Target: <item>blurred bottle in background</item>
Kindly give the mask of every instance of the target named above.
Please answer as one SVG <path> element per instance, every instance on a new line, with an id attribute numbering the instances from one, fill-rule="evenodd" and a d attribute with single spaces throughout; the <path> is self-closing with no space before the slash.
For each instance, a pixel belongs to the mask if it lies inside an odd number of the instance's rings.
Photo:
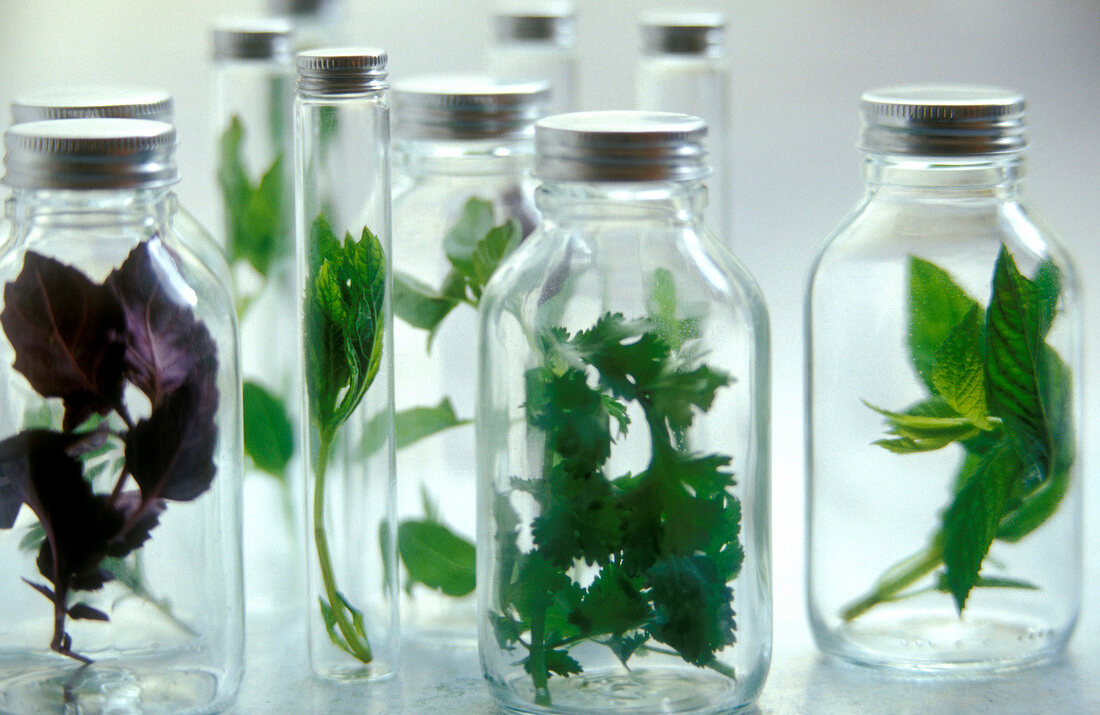
<path id="1" fill-rule="evenodd" d="M 489 74 L 496 79 L 507 82 L 548 81 L 551 90 L 549 114 L 577 111 L 578 107 L 578 71 L 575 47 L 575 14 L 572 4 L 565 2 L 524 2 L 499 5 L 493 15 L 493 37 L 489 52 Z"/>
<path id="2" fill-rule="evenodd" d="M 293 26 L 293 49 L 295 53 L 324 46 L 342 45 L 346 39 L 343 27 L 346 20 L 346 10 L 344 0 L 268 0 L 268 10 L 273 15 L 286 18 Z"/>

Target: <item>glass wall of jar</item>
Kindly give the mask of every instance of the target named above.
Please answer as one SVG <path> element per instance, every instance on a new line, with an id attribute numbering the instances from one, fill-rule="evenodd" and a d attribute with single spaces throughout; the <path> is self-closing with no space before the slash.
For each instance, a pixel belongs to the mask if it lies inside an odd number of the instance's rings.
<path id="1" fill-rule="evenodd" d="M 1063 649 L 1078 615 L 1081 549 L 1080 446 L 1080 304 L 1074 269 L 1064 249 L 1021 202 L 1024 101 L 1018 94 L 994 89 L 948 86 L 895 88 L 866 93 L 861 102 L 867 190 L 861 203 L 829 238 L 816 263 L 807 294 L 806 330 L 807 352 L 808 603 L 813 633 L 823 651 L 857 663 L 923 671 L 989 670 L 1049 658 Z"/>
<path id="2" fill-rule="evenodd" d="M 493 40 L 489 48 L 488 71 L 491 76 L 502 82 L 549 82 L 551 94 L 546 115 L 579 110 L 578 58 L 575 46 L 575 12 L 571 3 L 551 0 L 534 0 L 527 2 L 514 2 L 500 5 L 493 15 Z"/>
<path id="3" fill-rule="evenodd" d="M 111 86 L 68 86 L 25 91 L 14 98 L 11 105 L 12 124 L 59 119 L 92 118 L 116 118 L 143 119 L 173 123 L 174 105 L 171 95 L 161 90 L 148 90 Z M 179 205 L 174 216 L 175 229 L 180 237 L 226 287 L 231 285 L 229 271 L 223 251 L 211 234 L 184 206 Z M 7 235 L 1 229 L 0 235 Z"/>
<path id="4" fill-rule="evenodd" d="M 384 51 L 365 49 L 307 51 L 297 56 L 298 78 L 295 112 L 295 197 L 300 364 L 303 377 L 300 442 L 306 482 L 308 581 L 306 604 L 310 663 L 316 675 L 344 681 L 389 677 L 395 672 L 398 638 L 394 512 L 395 475 L 393 429 L 393 328 L 391 296 L 389 124 Z"/>
<path id="5" fill-rule="evenodd" d="M 302 518 L 294 433 L 297 421 L 296 330 L 293 284 L 294 258 L 292 180 L 293 163 L 292 146 L 293 75 L 289 23 L 267 19 L 223 21 L 213 29 L 214 61 L 214 127 L 217 134 L 216 175 L 220 191 L 225 250 L 231 265 L 236 307 L 241 332 L 244 432 L 246 475 L 244 486 L 244 548 L 248 607 L 251 612 L 294 611 L 302 594 L 297 526 Z"/>
<path id="6" fill-rule="evenodd" d="M 651 11 L 644 14 L 641 21 L 642 48 L 635 70 L 635 87 L 637 108 L 642 110 L 680 112 L 702 117 L 707 123 L 711 173 L 706 182 L 710 194 L 705 215 L 706 224 L 727 247 L 732 239 L 731 130 L 730 79 L 728 61 L 725 56 L 725 15 L 717 12 Z"/>
<path id="7" fill-rule="evenodd" d="M 405 630 L 418 639 L 476 644 L 475 561 L 475 445 L 473 425 L 475 394 L 473 372 L 476 361 L 476 307 L 495 266 L 534 229 L 535 215 L 527 183 L 533 153 L 533 124 L 544 110 L 548 92 L 546 82 L 506 84 L 466 76 L 400 82 L 394 88 L 395 157 L 402 170 L 401 185 L 394 198 L 394 295 L 397 384 L 398 545 L 402 591 L 402 618 Z"/>
<path id="8" fill-rule="evenodd" d="M 168 123 L 124 119 L 71 119 L 19 124 L 6 131 L 5 183 L 12 188 L 10 226 L 0 258 L 3 306 L 0 310 L 0 435 L 0 603 L 0 701 L 7 712 L 87 711 L 208 712 L 226 708 L 236 693 L 243 669 L 243 606 L 240 540 L 241 423 L 236 324 L 228 292 L 174 231 L 175 131 Z"/>
<path id="9" fill-rule="evenodd" d="M 546 117 L 536 127 L 537 202 L 543 216 L 539 227 L 496 272 L 480 304 L 477 430 L 479 474 L 479 642 L 483 667 L 496 700 L 509 709 L 530 712 L 724 712 L 752 702 L 761 689 L 770 660 L 771 620 L 768 511 L 769 393 L 767 317 L 760 293 L 747 272 L 703 227 L 706 128 L 699 118 L 667 113 L 597 112 Z"/>

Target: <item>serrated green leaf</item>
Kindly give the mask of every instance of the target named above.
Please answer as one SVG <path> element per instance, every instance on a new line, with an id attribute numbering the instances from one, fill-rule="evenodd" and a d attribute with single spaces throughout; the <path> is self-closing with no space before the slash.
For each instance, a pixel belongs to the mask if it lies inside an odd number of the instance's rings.
<path id="1" fill-rule="evenodd" d="M 1020 466 L 1019 457 L 1011 445 L 1004 443 L 984 458 L 960 489 L 943 516 L 943 559 L 946 569 L 945 579 L 959 612 L 963 610 L 970 590 L 977 584 L 982 563 L 997 532 L 1013 482 Z"/>
<path id="2" fill-rule="evenodd" d="M 937 450 L 957 441 L 970 439 L 983 430 L 966 417 L 961 416 L 941 398 L 934 398 L 913 406 L 902 413 L 892 412 L 865 402 L 866 406 L 887 418 L 888 432 L 895 438 L 879 440 L 873 443 L 897 453 L 907 453 Z"/>
<path id="3" fill-rule="evenodd" d="M 619 635 L 642 627 L 652 616 L 652 609 L 640 592 L 640 583 L 634 583 L 614 565 L 604 568 L 584 592 L 581 601 L 568 615 L 569 621 L 591 637 L 604 634 Z"/>
<path id="4" fill-rule="evenodd" d="M 474 591 L 476 564 L 474 545 L 438 522 L 410 520 L 400 524 L 398 528 L 398 548 L 400 556 L 412 582 L 419 583 L 453 597 L 462 597 Z"/>
<path id="5" fill-rule="evenodd" d="M 394 273 L 394 315 L 413 327 L 433 331 L 440 323 L 459 303 L 456 299 L 446 297 L 431 287 L 408 274 L 398 272 Z"/>
<path id="6" fill-rule="evenodd" d="M 918 374 L 930 390 L 934 389 L 932 377 L 936 354 L 953 328 L 976 306 L 980 309 L 979 304 L 957 285 L 948 273 L 931 262 L 911 256 L 908 267 L 909 283 L 909 315 L 908 338 L 910 357 Z"/>
<path id="7" fill-rule="evenodd" d="M 456 271 L 469 280 L 476 280 L 473 262 L 474 254 L 480 241 L 493 228 L 493 211 L 491 202 L 473 196 L 464 205 L 459 219 L 444 238 L 443 245 L 446 256 Z"/>
<path id="8" fill-rule="evenodd" d="M 975 305 L 949 333 L 936 354 L 931 376 L 932 383 L 937 393 L 959 414 L 969 419 L 972 424 L 984 430 L 992 430 L 986 398 L 985 365 L 983 354 L 983 312 Z"/>
<path id="9" fill-rule="evenodd" d="M 243 429 L 244 449 L 256 467 L 281 480 L 285 480 L 287 466 L 294 453 L 294 440 L 293 429 L 284 403 L 257 383 L 246 380 L 242 386 Z"/>
<path id="10" fill-rule="evenodd" d="M 731 606 L 732 590 L 719 578 L 712 562 L 700 555 L 660 560 L 647 571 L 646 578 L 650 586 L 655 615 L 647 630 L 654 639 L 675 648 L 687 662 L 702 666 L 707 664 L 720 649 L 735 642 L 735 629 L 734 614 Z"/>

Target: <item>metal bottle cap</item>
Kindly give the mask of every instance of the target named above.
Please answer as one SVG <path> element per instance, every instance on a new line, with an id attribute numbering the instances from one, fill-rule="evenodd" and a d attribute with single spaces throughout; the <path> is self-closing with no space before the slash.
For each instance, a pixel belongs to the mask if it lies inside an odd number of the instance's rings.
<path id="1" fill-rule="evenodd" d="M 4 134 L 5 151 L 3 183 L 16 188 L 35 189 L 70 189 L 81 190 L 158 188 L 176 183 L 178 176 L 174 155 L 176 140 L 176 129 L 168 123 L 136 119 L 96 118 L 81 118 L 31 122 L 11 126 Z"/>
<path id="2" fill-rule="evenodd" d="M 248 19 L 224 19 L 217 22 L 212 31 L 214 54 L 216 60 L 236 59 L 241 60 L 272 60 L 289 61 L 291 50 L 292 26 L 286 19 L 276 18 L 252 18 Z"/>
<path id="3" fill-rule="evenodd" d="M 11 106 L 13 124 L 38 121 L 79 118 L 101 117 L 143 119 L 171 122 L 173 115 L 173 100 L 169 93 L 158 90 L 141 90 L 121 87 L 101 86 L 97 87 L 60 87 L 24 92 L 13 99 Z"/>
<path id="4" fill-rule="evenodd" d="M 340 4 L 340 0 L 269 0 L 268 5 L 269 11 L 275 15 L 312 16 L 318 16 L 328 14 L 336 11 Z"/>
<path id="5" fill-rule="evenodd" d="M 541 179 L 602 182 L 685 181 L 701 179 L 709 174 L 704 141 L 707 131 L 706 123 L 698 117 L 676 113 L 629 111 L 599 111 L 564 114 L 548 117 L 537 122 L 535 136 L 536 150 L 535 175 Z"/>
<path id="6" fill-rule="evenodd" d="M 723 54 L 724 46 L 723 37 L 726 20 L 724 13 L 714 12 L 653 11 L 643 14 L 641 22 L 643 45 L 642 50 L 644 54 L 701 55 L 711 57 L 719 57 Z"/>
<path id="7" fill-rule="evenodd" d="M 574 42 L 574 25 L 575 17 L 572 5 L 566 2 L 529 2 L 521 4 L 517 3 L 499 6 L 494 13 L 494 27 L 497 41 L 502 43 L 515 42 L 548 42 L 564 46 L 572 46 Z"/>
<path id="8" fill-rule="evenodd" d="M 920 85 L 916 86 L 886 88 L 865 92 L 861 99 L 860 108 L 863 124 L 859 148 L 872 153 L 903 155 L 961 156 L 1019 152 L 1027 146 L 1024 122 L 1026 104 L 1023 96 L 1013 91 L 988 87 L 941 85 Z"/>
<path id="9" fill-rule="evenodd" d="M 355 94 L 385 89 L 387 55 L 384 50 L 372 48 L 338 48 L 309 50 L 298 54 L 296 58 L 298 91 L 302 94 L 316 96 Z"/>
<path id="10" fill-rule="evenodd" d="M 476 76 L 453 76 L 449 77 L 426 77 L 399 83 L 394 86 L 393 100 L 396 135 L 405 138 L 464 139 L 517 138 L 530 135 L 536 122 L 546 111 L 551 89 L 547 81 L 503 82 Z"/>

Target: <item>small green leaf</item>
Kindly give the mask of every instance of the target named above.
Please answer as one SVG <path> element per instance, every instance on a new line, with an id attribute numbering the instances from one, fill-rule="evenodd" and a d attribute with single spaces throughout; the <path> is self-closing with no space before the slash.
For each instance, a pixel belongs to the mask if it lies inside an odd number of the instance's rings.
<path id="1" fill-rule="evenodd" d="M 876 441 L 875 444 L 898 453 L 922 452 L 940 449 L 954 442 L 969 439 L 980 433 L 982 429 L 973 423 L 969 418 L 961 416 L 941 398 L 934 398 L 913 406 L 902 413 L 892 412 L 864 402 L 871 409 L 886 417 L 890 428 L 887 432 L 895 438 Z"/>
<path id="2" fill-rule="evenodd" d="M 242 386 L 244 448 L 256 467 L 280 479 L 285 479 L 287 465 L 294 454 L 294 439 L 292 426 L 283 402 L 255 382 L 245 381 Z"/>
<path id="3" fill-rule="evenodd" d="M 470 285 L 475 297 L 480 297 L 482 291 L 503 259 L 518 246 L 522 236 L 519 222 L 513 219 L 509 219 L 502 225 L 491 228 L 478 243 L 472 258 L 472 263 L 474 278 Z"/>
<path id="4" fill-rule="evenodd" d="M 393 295 L 394 315 L 415 328 L 434 330 L 445 317 L 458 305 L 458 301 L 444 296 L 439 292 L 410 275 L 399 272 L 394 273 Z"/>
<path id="5" fill-rule="evenodd" d="M 448 596 L 461 597 L 474 591 L 476 564 L 474 545 L 437 522 L 425 521 L 405 521 L 398 526 L 398 549 L 411 581 L 441 591 Z"/>
<path id="6" fill-rule="evenodd" d="M 1006 588 L 1028 590 L 1038 590 L 1039 587 L 1029 582 L 1022 580 L 1003 577 L 985 577 L 979 576 L 974 584 L 973 588 Z M 937 589 L 946 593 L 952 593 L 946 578 L 946 574 L 940 573 L 938 577 Z"/>
<path id="7" fill-rule="evenodd" d="M 673 352 L 679 352 L 686 341 L 699 337 L 699 321 L 694 318 L 680 318 L 678 299 L 674 277 L 669 269 L 659 268 L 652 273 L 651 283 L 647 300 L 647 312 L 659 335 L 669 346 Z"/>
<path id="8" fill-rule="evenodd" d="M 46 537 L 45 531 L 40 522 L 34 522 L 21 537 L 18 547 L 20 551 L 29 552 L 35 552 L 39 550 L 43 541 Z"/>
<path id="9" fill-rule="evenodd" d="M 652 608 L 639 592 L 641 584 L 632 582 L 614 565 L 604 568 L 584 592 L 581 602 L 568 616 L 569 621 L 577 626 L 581 631 L 593 636 L 604 634 L 619 635 L 642 627 L 652 616 Z"/>
<path id="10" fill-rule="evenodd" d="M 934 388 L 957 413 L 969 419 L 971 423 L 985 430 L 990 430 L 989 413 L 986 401 L 985 367 L 982 353 L 983 331 L 983 312 L 975 305 L 950 332 L 936 354 L 931 376 Z"/>
<path id="11" fill-rule="evenodd" d="M 458 417 L 449 398 L 444 397 L 437 406 L 429 407 L 414 407 L 396 412 L 394 416 L 395 438 L 395 448 L 399 450 L 446 430 L 472 424 L 472 419 Z M 380 413 L 373 416 L 367 424 L 360 448 L 360 454 L 367 455 L 375 453 L 385 442 L 387 434 L 386 430 L 389 420 L 386 414 Z"/>
<path id="12" fill-rule="evenodd" d="M 469 199 L 463 207 L 461 215 L 454 227 L 444 237 L 443 245 L 446 256 L 455 269 L 468 280 L 475 280 L 473 260 L 478 244 L 493 226 L 493 211 L 491 202 L 474 197 Z"/>
<path id="13" fill-rule="evenodd" d="M 909 321 L 908 340 L 911 359 L 920 377 L 930 389 L 934 389 L 932 379 L 936 353 L 954 327 L 978 304 L 959 287 L 947 272 L 930 262 L 916 257 L 911 257 L 909 263 Z"/>

